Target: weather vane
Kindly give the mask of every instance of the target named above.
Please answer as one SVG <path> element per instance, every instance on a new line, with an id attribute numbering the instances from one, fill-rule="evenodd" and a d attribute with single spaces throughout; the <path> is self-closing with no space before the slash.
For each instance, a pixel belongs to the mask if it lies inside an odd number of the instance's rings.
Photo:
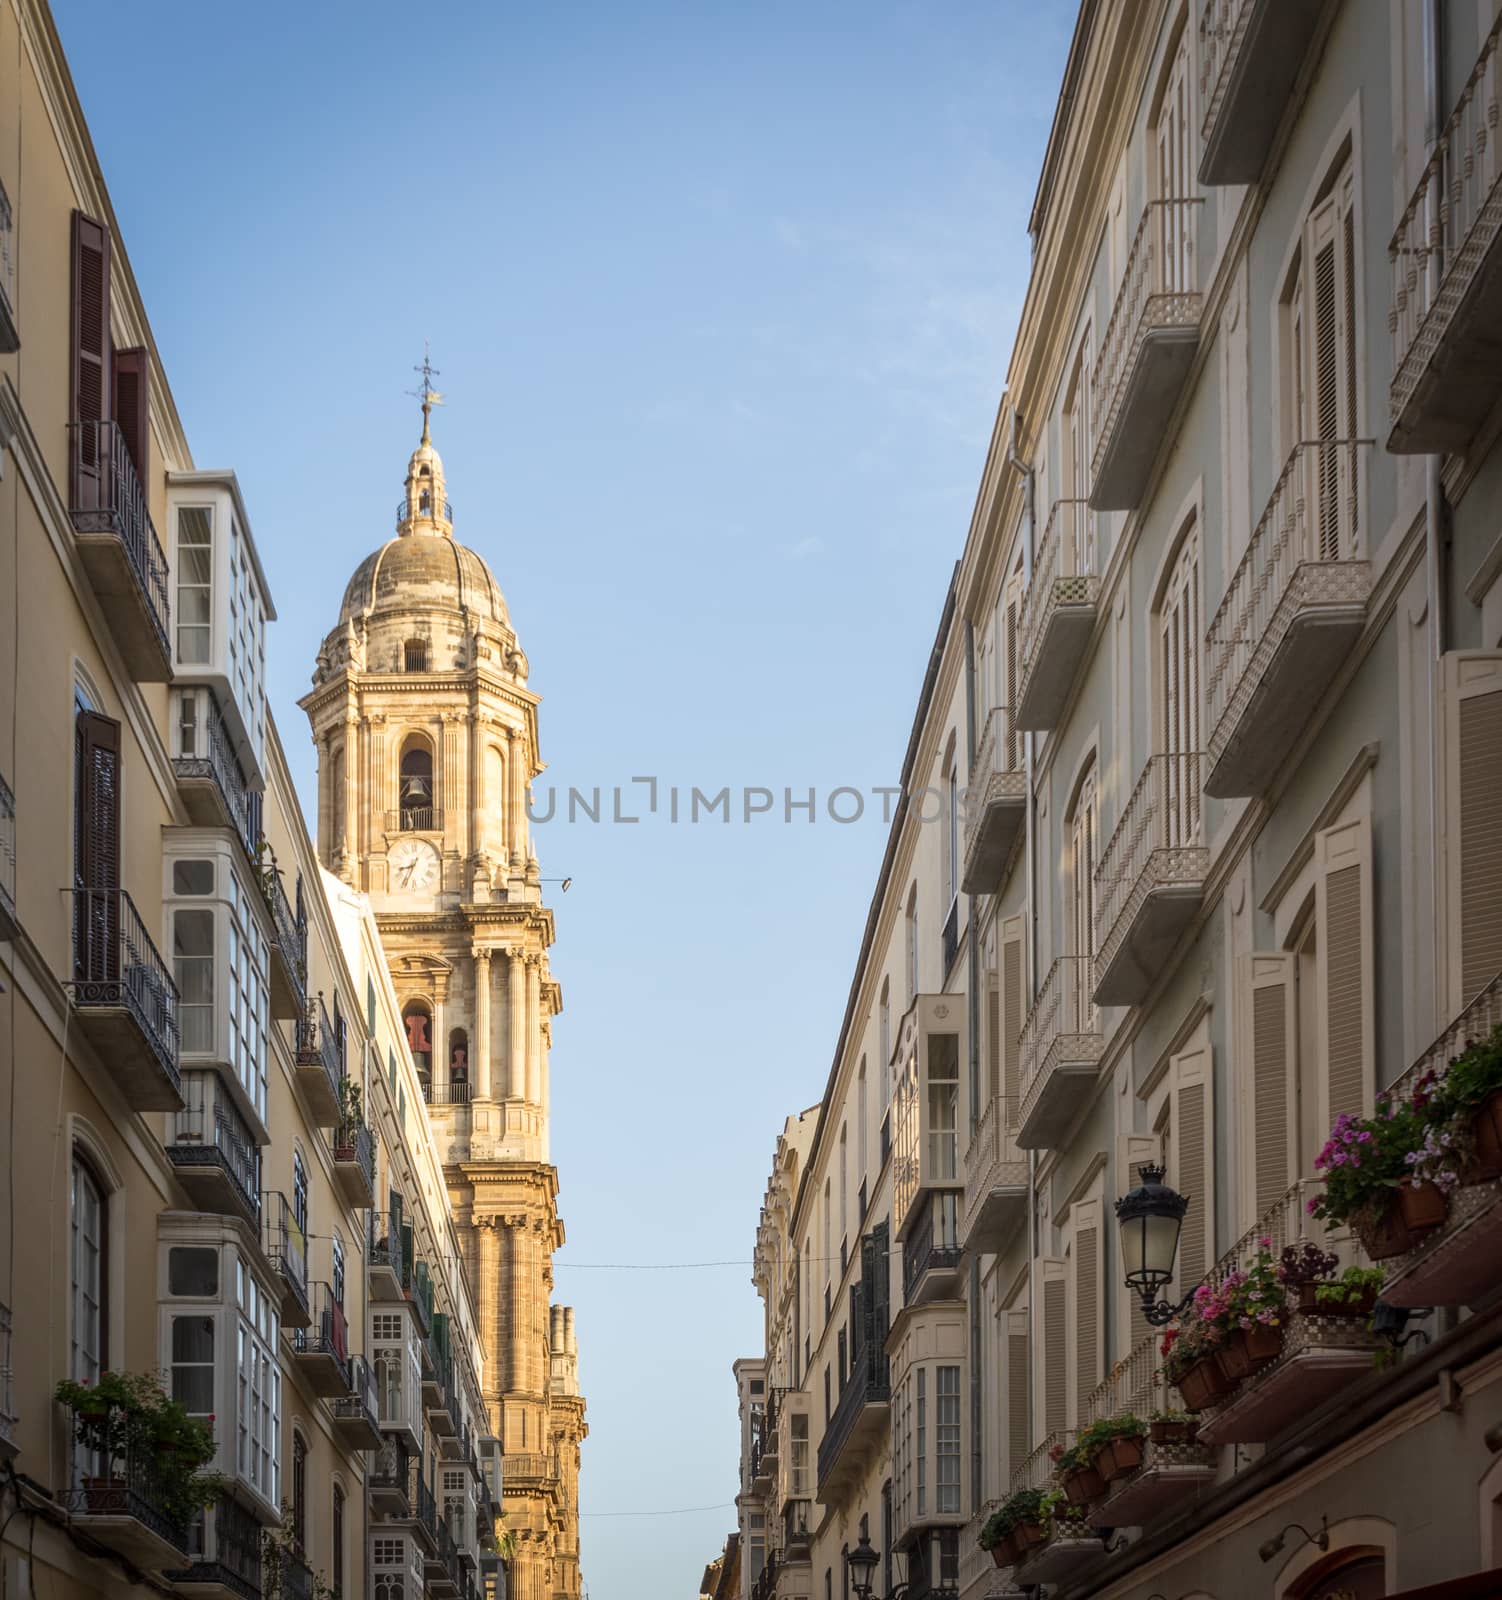
<path id="1" fill-rule="evenodd" d="M 424 361 L 412 369 L 423 377 L 421 388 L 407 392 L 420 399 L 424 418 L 422 442 L 429 443 L 429 420 L 432 407 L 443 402 L 443 395 L 432 388 L 432 379 L 441 373 L 431 364 L 429 343 L 425 339 Z"/>

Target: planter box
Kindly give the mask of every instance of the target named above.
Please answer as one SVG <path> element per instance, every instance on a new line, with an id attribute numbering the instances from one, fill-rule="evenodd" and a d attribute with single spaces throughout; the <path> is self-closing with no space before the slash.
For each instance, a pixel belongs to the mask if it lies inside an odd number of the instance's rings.
<path id="1" fill-rule="evenodd" d="M 1283 1331 L 1281 1327 L 1258 1326 L 1250 1330 L 1237 1329 L 1228 1336 L 1226 1344 L 1217 1352 L 1216 1359 L 1229 1382 L 1235 1385 L 1281 1355 L 1283 1344 Z"/>
<path id="2" fill-rule="evenodd" d="M 1108 1485 L 1113 1484 L 1123 1476 L 1140 1468 L 1144 1460 L 1144 1439 L 1131 1437 L 1117 1437 L 1108 1441 L 1097 1458 L 1097 1467 Z"/>
<path id="3" fill-rule="evenodd" d="M 1061 1487 L 1071 1504 L 1085 1506 L 1105 1493 L 1106 1481 L 1095 1464 L 1087 1467 L 1075 1468 L 1061 1475 L 1060 1481 Z"/>
<path id="4" fill-rule="evenodd" d="M 1340 1389 L 1371 1369 L 1373 1355 L 1383 1345 L 1362 1320 L 1334 1317 L 1295 1318 L 1285 1337 L 1282 1355 L 1243 1384 L 1236 1393 L 1201 1420 L 1199 1438 L 1204 1445 L 1267 1442 L 1320 1407 Z"/>
<path id="5" fill-rule="evenodd" d="M 1447 1225 L 1419 1241 L 1416 1247 L 1390 1263 L 1380 1297 L 1393 1306 L 1476 1305 L 1490 1297 L 1502 1286 L 1502 1180 L 1463 1186 L 1454 1191 Z"/>
<path id="6" fill-rule="evenodd" d="M 1313 1316 L 1337 1315 L 1355 1319 L 1364 1319 L 1371 1315 L 1379 1293 L 1376 1288 L 1366 1289 L 1358 1298 L 1320 1304 L 1317 1299 L 1317 1289 L 1331 1286 L 1327 1284 L 1308 1283 L 1300 1286 L 1298 1300 L 1294 1308 L 1300 1315 Z"/>
<path id="7" fill-rule="evenodd" d="M 1216 1474 L 1213 1448 L 1190 1441 L 1162 1444 L 1148 1440 L 1141 1467 L 1112 1483 L 1104 1500 L 1092 1511 L 1091 1522 L 1100 1528 L 1143 1527 L 1206 1490 L 1214 1481 Z"/>
<path id="8" fill-rule="evenodd" d="M 1203 1358 L 1187 1371 L 1177 1384 L 1184 1402 L 1184 1409 L 1191 1412 L 1199 1412 L 1225 1398 L 1234 1391 L 1235 1382 L 1227 1378 L 1214 1353 Z"/>
<path id="9" fill-rule="evenodd" d="M 1013 1530 L 1013 1537 L 1019 1556 L 1023 1556 L 1030 1550 L 1040 1547 L 1049 1541 L 1049 1528 L 1044 1524 L 1029 1522 L 1019 1522 Z"/>
<path id="10" fill-rule="evenodd" d="M 1502 1176 L 1502 1091 L 1496 1091 L 1482 1103 L 1472 1122 L 1472 1130 L 1475 1143 L 1475 1155 L 1464 1175 L 1464 1183 L 1485 1182 Z"/>
<path id="11" fill-rule="evenodd" d="M 1196 1421 L 1190 1419 L 1181 1422 L 1157 1421 L 1151 1423 L 1149 1429 L 1149 1441 L 1156 1445 L 1183 1444 L 1193 1444 L 1199 1426 Z"/>
<path id="12" fill-rule="evenodd" d="M 1376 1221 L 1356 1225 L 1356 1231 L 1369 1258 L 1375 1261 L 1388 1259 L 1415 1249 L 1425 1236 L 1444 1224 L 1448 1211 L 1448 1201 L 1442 1191 L 1430 1184 L 1414 1185 L 1409 1179 L 1403 1179 L 1385 1212 Z"/>

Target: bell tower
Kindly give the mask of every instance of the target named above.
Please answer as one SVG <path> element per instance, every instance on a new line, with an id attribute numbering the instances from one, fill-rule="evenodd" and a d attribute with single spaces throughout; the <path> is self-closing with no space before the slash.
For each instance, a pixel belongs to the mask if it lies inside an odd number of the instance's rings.
<path id="1" fill-rule="evenodd" d="M 537 697 L 500 588 L 483 558 L 456 541 L 443 464 L 431 439 L 434 370 L 423 362 L 422 435 L 409 461 L 392 536 L 358 566 L 347 588 L 336 624 L 319 651 L 312 690 L 302 701 L 318 752 L 318 840 L 321 857 L 346 883 L 370 896 L 445 1171 L 454 1218 L 485 1337 L 484 1399 L 491 1431 L 502 1440 L 506 1530 L 517 1537 L 510 1577 L 513 1600 L 577 1600 L 577 1447 L 588 1431 L 578 1390 L 572 1309 L 551 1306 L 552 1256 L 564 1238 L 549 1147 L 549 1050 L 563 995 L 549 964 L 554 915 L 544 903 L 527 817 L 528 786 L 540 770 Z"/>

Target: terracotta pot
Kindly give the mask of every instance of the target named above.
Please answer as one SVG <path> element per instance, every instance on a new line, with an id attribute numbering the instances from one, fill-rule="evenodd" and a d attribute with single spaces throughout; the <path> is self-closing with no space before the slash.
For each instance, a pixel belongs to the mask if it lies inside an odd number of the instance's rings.
<path id="1" fill-rule="evenodd" d="M 1472 1132 L 1475 1143 L 1475 1155 L 1462 1175 L 1463 1182 L 1470 1184 L 1489 1180 L 1502 1176 L 1502 1089 L 1492 1093 L 1479 1107 L 1472 1121 Z"/>
<path id="2" fill-rule="evenodd" d="M 1282 1354 L 1284 1340 L 1284 1329 L 1280 1326 L 1256 1324 L 1250 1329 L 1239 1330 L 1239 1336 L 1246 1349 L 1254 1371 L 1274 1361 Z"/>
<path id="3" fill-rule="evenodd" d="M 1046 1543 L 1049 1535 L 1045 1525 L 1032 1522 L 1019 1522 L 1012 1531 L 1019 1559 L 1028 1551 Z"/>
<path id="4" fill-rule="evenodd" d="M 1237 1384 L 1226 1377 L 1214 1353 L 1203 1358 L 1187 1371 L 1177 1383 L 1186 1411 L 1197 1412 L 1232 1394 Z"/>
<path id="5" fill-rule="evenodd" d="M 1197 1424 L 1192 1421 L 1155 1421 L 1150 1424 L 1149 1434 L 1153 1443 L 1159 1445 L 1191 1442 L 1197 1432 Z"/>
<path id="6" fill-rule="evenodd" d="M 1107 1482 L 1096 1464 L 1088 1466 L 1074 1469 L 1061 1476 L 1061 1485 L 1066 1497 L 1072 1505 L 1084 1506 L 1103 1495 Z"/>
<path id="7" fill-rule="evenodd" d="M 1414 1184 L 1407 1178 L 1400 1181 L 1397 1191 L 1380 1217 L 1374 1222 L 1366 1221 L 1358 1225 L 1356 1230 L 1369 1257 L 1374 1261 L 1386 1259 L 1415 1249 L 1428 1234 L 1443 1224 L 1448 1214 L 1448 1202 L 1444 1193 L 1431 1184 Z"/>
<path id="8" fill-rule="evenodd" d="M 1143 1439 L 1136 1437 L 1117 1436 L 1106 1443 L 1096 1463 L 1109 1484 L 1141 1467 L 1144 1457 Z"/>

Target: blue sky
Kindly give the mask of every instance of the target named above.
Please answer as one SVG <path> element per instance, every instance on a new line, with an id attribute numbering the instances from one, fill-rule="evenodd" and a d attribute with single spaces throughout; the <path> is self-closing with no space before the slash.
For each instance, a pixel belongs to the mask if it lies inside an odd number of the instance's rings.
<path id="1" fill-rule="evenodd" d="M 665 786 L 871 787 L 895 781 L 944 590 L 968 523 L 1029 265 L 1026 221 L 1073 22 L 1073 6 L 976 0 L 939 4 L 321 4 L 221 8 L 180 0 L 55 0 L 58 23 L 197 462 L 238 470 L 280 614 L 270 640 L 273 708 L 307 804 L 314 792 L 312 749 L 296 704 L 352 568 L 387 536 L 418 427 L 412 368 L 429 338 L 447 403 L 434 422 L 461 538 L 494 565 L 541 695 L 545 783 L 607 788 L 650 773 Z M 585 1579 L 593 1600 L 689 1595 L 735 1514 L 619 1516 L 731 1502 L 736 1488 L 732 1358 L 756 1350 L 761 1322 L 748 1268 L 599 1271 L 586 1264 L 748 1260 L 774 1140 L 786 1113 L 818 1100 L 828 1069 L 885 832 L 875 808 L 850 827 L 781 816 L 750 823 L 550 824 L 537 830 L 544 874 L 571 876 L 552 960 L 566 999 L 553 1050 L 555 1144 L 568 1242 L 558 1259 L 557 1298 L 576 1307 L 590 1423 L 582 1487 Z"/>

